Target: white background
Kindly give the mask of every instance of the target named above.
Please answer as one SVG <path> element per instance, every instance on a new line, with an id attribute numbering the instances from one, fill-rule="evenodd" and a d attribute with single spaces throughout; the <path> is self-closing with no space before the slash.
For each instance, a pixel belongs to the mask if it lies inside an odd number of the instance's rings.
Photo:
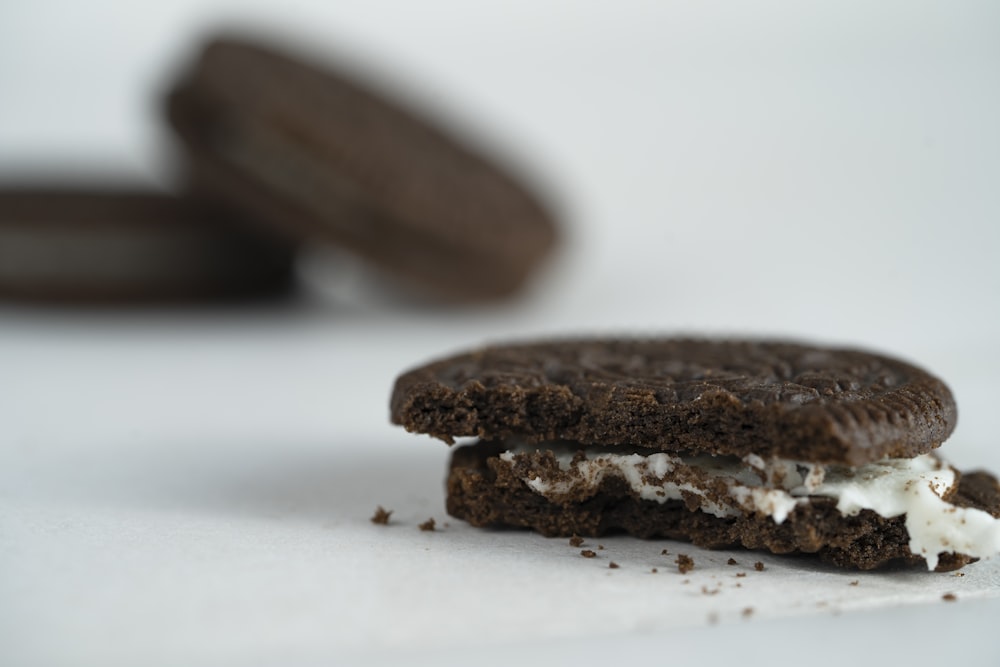
<path id="1" fill-rule="evenodd" d="M 409 365 L 485 341 L 542 334 L 698 332 L 779 335 L 875 348 L 919 362 L 947 380 L 960 403 L 960 426 L 943 451 L 961 467 L 1000 466 L 994 426 L 1000 275 L 1000 6 L 992 2 L 687 3 L 507 2 L 66 2 L 0 3 L 0 175 L 5 180 L 119 177 L 168 186 L 173 182 L 170 138 L 160 122 L 158 99 L 199 39 L 224 25 L 294 36 L 303 49 L 374 72 L 538 179 L 562 212 L 567 237 L 562 252 L 521 300 L 493 308 L 454 310 L 407 307 L 372 294 L 344 260 L 311 263 L 312 294 L 285 305 L 103 312 L 0 305 L 0 662 L 7 664 L 269 664 L 420 660 L 461 664 L 469 657 L 577 659 L 670 651 L 726 659 L 749 647 L 770 652 L 778 639 L 797 656 L 834 636 L 927 635 L 943 622 L 956 629 L 949 659 L 997 657 L 1000 647 L 987 631 L 999 610 L 997 560 L 968 567 L 966 576 L 839 573 L 796 560 L 761 557 L 768 569 L 737 580 L 721 554 L 621 538 L 602 541 L 609 556 L 586 562 L 562 542 L 519 533 L 483 533 L 453 522 L 443 531 L 422 534 L 415 525 L 431 515 L 443 522 L 444 445 L 389 426 L 386 404 L 394 375 Z M 692 553 L 699 564 L 688 584 L 658 554 L 661 548 Z M 377 503 L 395 508 L 394 524 L 382 529 L 366 521 Z M 944 657 L 940 644 L 903 646 L 919 661 Z M 941 604 L 942 592 L 956 592 L 959 604 Z"/>

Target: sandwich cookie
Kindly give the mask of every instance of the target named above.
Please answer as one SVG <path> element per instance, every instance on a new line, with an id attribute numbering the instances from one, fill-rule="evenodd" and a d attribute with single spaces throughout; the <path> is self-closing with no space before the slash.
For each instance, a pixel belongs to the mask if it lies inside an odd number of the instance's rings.
<path id="1" fill-rule="evenodd" d="M 245 214 L 292 237 L 320 241 L 354 253 L 423 294 L 447 300 L 479 300 L 506 296 L 520 287 L 556 243 L 556 223 L 537 197 L 505 171 L 428 121 L 343 74 L 307 64 L 281 52 L 239 40 L 228 39 L 211 42 L 168 97 L 168 118 L 187 148 L 193 187 L 241 209 Z"/>
<path id="2" fill-rule="evenodd" d="M 291 283 L 293 250 L 291 243 L 254 230 L 244 230 L 225 212 L 199 202 L 151 192 L 106 190 L 9 188 L 0 190 L 0 297 L 74 302 L 191 300 L 271 294 L 286 289 Z"/>
<path id="3" fill-rule="evenodd" d="M 684 540 L 709 548 L 740 546 L 780 553 L 808 553 L 839 566 L 870 569 L 890 564 L 926 564 L 927 569 L 949 570 L 1000 552 L 1000 489 L 994 476 L 983 473 L 961 475 L 933 452 L 953 431 L 958 413 L 946 384 L 913 365 L 878 354 L 781 342 L 672 339 L 630 340 L 570 340 L 488 347 L 418 367 L 397 378 L 391 401 L 391 420 L 409 430 L 453 442 L 456 437 L 476 436 L 482 440 L 454 451 L 447 481 L 447 512 L 474 525 L 527 527 L 549 536 L 595 536 L 614 531 Z"/>

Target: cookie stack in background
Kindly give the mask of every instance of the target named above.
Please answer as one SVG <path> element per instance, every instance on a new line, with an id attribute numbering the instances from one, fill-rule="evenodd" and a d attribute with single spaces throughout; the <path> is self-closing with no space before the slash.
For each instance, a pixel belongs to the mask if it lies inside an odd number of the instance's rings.
<path id="1" fill-rule="evenodd" d="M 386 275 L 402 295 L 440 302 L 463 303 L 496 300 L 518 293 L 557 243 L 557 226 L 551 213 L 530 188 L 443 129 L 348 76 L 241 38 L 212 39 L 187 67 L 168 95 L 165 114 L 185 153 L 183 182 L 175 193 L 43 183 L 0 185 L 0 297 L 53 301 L 126 303 L 261 296 L 286 293 L 295 282 L 294 263 L 298 248 L 306 244 L 327 245 L 357 256 Z"/>

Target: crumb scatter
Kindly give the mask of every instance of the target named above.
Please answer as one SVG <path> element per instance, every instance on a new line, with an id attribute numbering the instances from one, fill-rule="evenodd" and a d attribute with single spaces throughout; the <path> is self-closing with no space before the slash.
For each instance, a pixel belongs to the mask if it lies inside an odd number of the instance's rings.
<path id="1" fill-rule="evenodd" d="M 573 535 L 573 536 L 569 538 L 569 544 L 573 547 L 578 547 L 582 546 L 584 542 L 583 538 L 577 535 Z"/>
<path id="2" fill-rule="evenodd" d="M 695 565 L 694 560 L 689 556 L 685 554 L 679 554 L 675 560 L 678 570 L 681 574 L 685 574 L 694 569 Z"/>
<path id="3" fill-rule="evenodd" d="M 581 550 L 580 555 L 585 558 L 593 558 L 597 555 L 595 551 L 588 549 L 584 549 L 586 550 Z"/>
<path id="4" fill-rule="evenodd" d="M 608 564 L 609 569 L 617 569 L 621 567 L 616 563 L 617 562 L 612 561 Z"/>
<path id="5" fill-rule="evenodd" d="M 373 524 L 380 525 L 387 525 L 394 510 L 387 510 L 379 504 L 370 520 Z"/>
<path id="6" fill-rule="evenodd" d="M 946 601 L 947 602 L 952 602 L 957 601 L 957 596 L 953 593 L 948 592 L 942 595 L 942 600 Z"/>
<path id="7" fill-rule="evenodd" d="M 431 517 L 424 522 L 419 524 L 418 528 L 422 531 L 429 532 L 435 531 L 436 527 L 435 518 Z"/>
<path id="8" fill-rule="evenodd" d="M 761 572 L 765 570 L 765 566 L 763 562 L 759 561 L 757 561 L 754 565 L 754 569 L 759 572 Z"/>
<path id="9" fill-rule="evenodd" d="M 733 566 L 738 565 L 738 563 L 734 558 L 730 557 L 727 561 L 727 565 Z"/>

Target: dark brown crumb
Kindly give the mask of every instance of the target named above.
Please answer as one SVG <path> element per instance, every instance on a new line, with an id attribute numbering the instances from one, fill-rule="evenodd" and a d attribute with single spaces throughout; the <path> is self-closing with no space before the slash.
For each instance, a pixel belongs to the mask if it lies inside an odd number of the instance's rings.
<path id="1" fill-rule="evenodd" d="M 737 577 L 745 577 L 747 576 L 745 572 L 740 572 L 735 575 Z"/>
<path id="2" fill-rule="evenodd" d="M 617 569 L 620 567 L 616 562 L 612 561 L 610 561 L 608 567 L 611 569 Z"/>
<path id="3" fill-rule="evenodd" d="M 605 547 L 603 545 L 599 544 L 598 545 L 598 550 L 604 550 Z"/>
<path id="4" fill-rule="evenodd" d="M 747 607 L 743 609 L 741 613 L 744 618 L 748 618 L 753 615 L 754 611 L 754 607 Z"/>
<path id="5" fill-rule="evenodd" d="M 859 580 L 853 580 L 848 584 L 851 586 L 859 586 Z"/>
<path id="6" fill-rule="evenodd" d="M 947 602 L 952 602 L 957 601 L 957 596 L 953 593 L 948 593 L 942 594 L 942 600 L 946 601 Z"/>
<path id="7" fill-rule="evenodd" d="M 669 553 L 667 549 L 663 549 L 661 552 L 661 555 L 669 555 Z"/>
<path id="8" fill-rule="evenodd" d="M 733 558 L 729 558 L 727 562 L 727 565 L 733 566 L 738 565 L 738 562 Z"/>
<path id="9" fill-rule="evenodd" d="M 585 550 L 581 550 L 580 555 L 584 557 L 585 558 L 592 558 L 596 557 L 597 553 L 592 550 L 586 549 Z"/>
<path id="10" fill-rule="evenodd" d="M 372 523 L 379 525 L 387 525 L 393 510 L 386 510 L 380 504 L 376 509 L 374 514 L 370 519 Z"/>
<path id="11" fill-rule="evenodd" d="M 421 531 L 434 531 L 436 526 L 435 519 L 432 517 L 418 526 Z"/>
<path id="12" fill-rule="evenodd" d="M 764 571 L 765 569 L 763 562 L 757 561 L 754 565 L 754 569 L 759 572 Z"/>
<path id="13" fill-rule="evenodd" d="M 652 567 L 651 573 L 657 573 L 658 571 L 658 569 L 654 567 L 653 569 Z"/>
<path id="14" fill-rule="evenodd" d="M 681 574 L 685 574 L 693 569 L 695 565 L 694 560 L 689 556 L 685 554 L 679 554 L 674 562 L 677 564 L 678 570 Z"/>
<path id="15" fill-rule="evenodd" d="M 577 535 L 573 535 L 569 540 L 569 544 L 573 547 L 580 547 L 584 543 L 584 539 Z"/>

